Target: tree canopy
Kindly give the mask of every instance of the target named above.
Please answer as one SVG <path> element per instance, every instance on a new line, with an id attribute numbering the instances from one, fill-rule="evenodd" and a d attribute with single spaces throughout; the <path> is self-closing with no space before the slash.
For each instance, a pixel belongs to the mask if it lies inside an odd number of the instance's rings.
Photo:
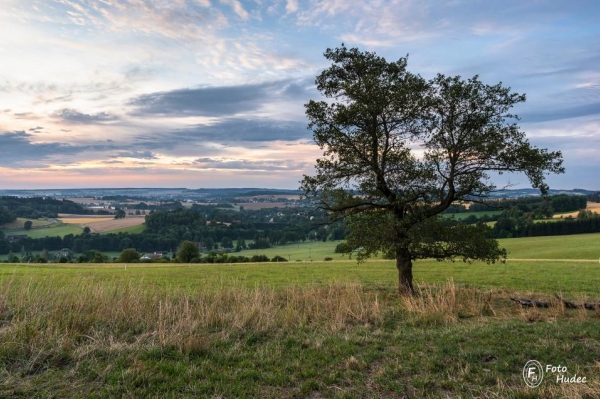
<path id="1" fill-rule="evenodd" d="M 321 158 L 316 160 L 314 176 L 304 176 L 300 186 L 307 197 L 315 199 L 321 208 L 328 212 L 332 220 L 347 219 L 350 230 L 347 242 L 351 248 L 360 248 L 359 261 L 379 251 L 394 255 L 399 273 L 399 288 L 412 292 L 412 261 L 421 258 L 480 260 L 493 262 L 505 254 L 496 241 L 488 238 L 485 225 L 450 225 L 438 216 L 454 203 L 460 201 L 485 199 L 497 188 L 492 181 L 490 173 L 525 173 L 533 186 L 545 194 L 548 188 L 544 178 L 549 173 L 562 173 L 562 154 L 533 147 L 517 124 L 518 118 L 509 111 L 515 104 L 525 101 L 525 95 L 514 93 L 502 84 L 488 85 L 481 82 L 477 76 L 464 80 L 459 76 L 450 77 L 439 74 L 429 81 L 407 70 L 407 57 L 391 63 L 374 53 L 342 47 L 326 50 L 324 56 L 333 63 L 316 78 L 317 88 L 329 101 L 309 101 L 305 106 L 314 140 L 324 152 Z"/>
<path id="2" fill-rule="evenodd" d="M 182 242 L 177 252 L 176 258 L 178 262 L 184 263 L 188 263 L 195 259 L 200 257 L 200 253 L 197 245 L 193 242 L 187 240 Z"/>

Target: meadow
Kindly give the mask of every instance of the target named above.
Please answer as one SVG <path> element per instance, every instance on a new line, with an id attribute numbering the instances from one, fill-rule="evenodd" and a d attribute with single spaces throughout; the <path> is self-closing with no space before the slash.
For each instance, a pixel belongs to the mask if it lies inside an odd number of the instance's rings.
<path id="1" fill-rule="evenodd" d="M 566 309 L 555 297 L 556 292 L 575 301 L 600 300 L 600 275 L 597 255 L 599 234 L 572 236 L 503 240 L 510 253 L 508 262 L 490 265 L 479 263 L 417 261 L 413 267 L 420 294 L 414 297 L 399 296 L 396 291 L 397 275 L 393 261 L 374 259 L 362 264 L 340 257 L 327 262 L 321 259 L 332 252 L 335 243 L 308 243 L 294 246 L 298 252 L 290 254 L 307 260 L 264 264 L 99 264 L 0 265 L 0 397 L 143 397 L 154 398 L 209 397 L 219 398 L 242 397 L 281 398 L 424 397 L 595 398 L 600 396 L 600 310 Z M 539 388 L 528 388 L 522 380 L 522 368 L 529 359 L 568 367 L 568 376 L 586 376 L 586 384 L 557 384 L 555 375 L 548 375 Z M 524 308 L 509 299 L 513 296 L 548 300 L 553 306 L 547 309 Z"/>

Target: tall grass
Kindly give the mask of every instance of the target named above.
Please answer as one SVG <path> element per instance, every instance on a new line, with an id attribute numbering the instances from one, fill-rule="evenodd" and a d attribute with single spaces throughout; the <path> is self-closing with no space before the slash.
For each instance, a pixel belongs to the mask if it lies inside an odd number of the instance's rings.
<path id="1" fill-rule="evenodd" d="M 441 396 L 440 392 L 452 392 L 460 396 L 469 390 L 451 376 L 462 366 L 465 377 L 485 391 L 480 397 L 494 397 L 492 391 L 497 388 L 506 396 L 527 397 L 517 369 L 504 371 L 504 363 L 494 366 L 494 357 L 521 365 L 521 358 L 511 360 L 510 350 L 503 351 L 491 338 L 477 336 L 471 331 L 492 323 L 491 332 L 504 335 L 504 320 L 515 329 L 514 319 L 529 322 L 563 317 L 598 318 L 597 312 L 564 309 L 522 310 L 508 299 L 509 293 L 459 286 L 452 282 L 417 286 L 417 296 L 411 297 L 399 296 L 394 289 L 368 289 L 357 283 L 293 285 L 277 288 L 258 284 L 250 287 L 242 280 L 201 280 L 195 289 L 161 285 L 138 278 L 107 279 L 96 276 L 73 278 L 63 281 L 42 276 L 26 277 L 15 275 L 0 278 L 0 397 L 85 397 L 90 392 L 105 397 L 165 397 L 163 389 L 192 389 L 206 393 L 195 380 L 210 372 L 203 382 L 211 393 L 228 392 L 230 397 L 255 397 L 263 389 L 276 389 L 268 397 L 281 397 L 280 389 L 290 389 L 288 397 L 308 396 L 318 388 L 327 391 L 330 385 L 343 384 L 345 392 L 353 392 L 366 384 L 378 390 L 377 396 L 386 397 L 412 362 L 424 373 L 423 379 L 408 379 L 406 388 L 423 384 L 412 396 L 427 396 L 428 389 L 434 389 L 433 397 Z M 578 387 L 548 385 L 538 392 L 542 396 L 597 397 L 600 387 L 587 363 L 582 363 L 581 374 L 590 376 L 590 384 Z M 496 367 L 495 373 L 507 380 L 506 386 L 491 387 L 486 375 L 478 372 L 482 358 L 493 363 L 482 367 Z M 436 345 L 455 346 L 452 356 L 459 356 L 458 366 L 448 363 L 446 351 L 432 348 L 430 338 L 443 340 Z M 482 353 L 454 341 L 454 337 L 465 333 L 485 348 Z M 264 344 L 251 343 L 252 337 L 265 340 Z M 185 376 L 170 385 L 169 380 L 181 374 Z M 243 381 L 235 383 L 240 377 L 238 373 L 246 373 Z M 357 391 L 356 396 L 365 396 L 367 391 Z M 473 323 L 462 324 L 463 319 L 473 319 Z M 591 339 L 584 342 L 593 346 L 596 341 Z M 226 365 L 231 361 L 237 365 L 232 368 Z M 152 379 L 158 371 L 161 378 Z M 428 353 L 422 358 L 415 354 Z"/>
<path id="2" fill-rule="evenodd" d="M 417 325 L 426 324 L 444 325 L 456 322 L 460 319 L 465 318 L 496 315 L 496 312 L 492 304 L 492 292 L 479 289 L 464 287 L 458 287 L 452 279 L 444 283 L 425 285 L 416 285 L 416 296 L 403 296 L 400 301 L 401 306 L 408 315 L 411 321 Z"/>
<path id="3" fill-rule="evenodd" d="M 251 289 L 239 284 L 203 285 L 194 294 L 174 287 L 167 289 L 151 289 L 141 281 L 99 281 L 93 278 L 83 278 L 68 285 L 61 285 L 54 282 L 9 279 L 0 285 L 0 343 L 14 340 L 35 346 L 45 341 L 63 342 L 85 340 L 95 341 L 118 340 L 125 342 L 183 346 L 192 337 L 218 331 L 222 332 L 251 331 L 263 332 L 310 327 L 334 331 L 353 324 L 377 323 L 382 319 L 377 294 L 367 292 L 358 284 L 333 284 L 325 286 L 302 286 L 294 285 L 278 290 L 258 285 Z"/>

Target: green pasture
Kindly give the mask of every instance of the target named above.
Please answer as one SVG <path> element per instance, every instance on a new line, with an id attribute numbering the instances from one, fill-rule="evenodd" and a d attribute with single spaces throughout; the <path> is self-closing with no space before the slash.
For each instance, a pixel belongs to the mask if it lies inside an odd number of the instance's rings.
<path id="1" fill-rule="evenodd" d="M 5 231 L 5 234 L 16 235 L 26 235 L 29 237 L 33 238 L 52 237 L 57 236 L 64 237 L 65 235 L 72 234 L 76 235 L 83 233 L 83 228 L 75 224 L 69 224 L 58 223 L 52 224 L 46 227 L 32 228 L 31 230 L 19 229 L 9 230 L 11 231 Z"/>
<path id="2" fill-rule="evenodd" d="M 325 257 L 329 257 L 341 260 L 348 259 L 348 255 L 343 256 L 335 253 L 335 246 L 344 241 L 330 241 L 326 242 L 318 241 L 311 241 L 307 242 L 297 243 L 276 246 L 266 249 L 260 249 L 246 250 L 236 253 L 231 254 L 250 257 L 254 255 L 266 255 L 271 258 L 277 255 L 281 256 L 291 261 L 301 260 L 310 261 L 323 261 Z"/>
<path id="3" fill-rule="evenodd" d="M 46 227 L 60 223 L 55 219 L 42 218 L 40 219 L 18 218 L 14 221 L 0 226 L 2 230 L 3 230 L 7 233 L 12 233 L 13 230 L 22 230 L 25 222 L 30 220 L 32 223 L 32 228 Z"/>
<path id="4" fill-rule="evenodd" d="M 50 279 L 63 282 L 85 278 L 98 278 L 102 280 L 140 280 L 152 287 L 159 288 L 179 287 L 194 290 L 199 286 L 240 284 L 250 287 L 261 285 L 279 289 L 294 284 L 304 285 L 342 283 L 359 283 L 366 287 L 392 289 L 397 286 L 397 271 L 393 261 L 372 260 L 358 265 L 354 260 L 328 262 L 298 262 L 235 264 L 95 264 L 0 264 L 0 279 L 28 277 Z M 414 262 L 414 277 L 416 282 L 422 284 L 445 282 L 451 279 L 458 285 L 542 293 L 548 295 L 559 293 L 594 295 L 600 294 L 600 264 L 589 262 L 549 262 L 510 261 L 505 264 L 499 263 L 489 265 L 484 263 L 442 262 L 425 260 Z"/>
<path id="5" fill-rule="evenodd" d="M 554 236 L 528 237 L 499 240 L 500 246 L 506 248 L 508 252 L 508 258 L 523 259 L 585 259 L 599 261 L 600 257 L 600 233 L 587 234 Z"/>
<path id="6" fill-rule="evenodd" d="M 508 252 L 508 258 L 523 259 L 575 259 L 600 260 L 600 233 L 592 234 L 515 238 L 498 240 L 501 247 L 506 248 Z M 281 256 L 292 261 L 298 260 L 307 261 L 322 261 L 326 257 L 331 257 L 334 261 L 348 259 L 348 255 L 336 254 L 334 249 L 341 241 L 328 242 L 313 241 L 272 247 L 267 249 L 247 250 L 232 254 L 248 256 L 265 254 L 271 258 L 277 255 Z"/>

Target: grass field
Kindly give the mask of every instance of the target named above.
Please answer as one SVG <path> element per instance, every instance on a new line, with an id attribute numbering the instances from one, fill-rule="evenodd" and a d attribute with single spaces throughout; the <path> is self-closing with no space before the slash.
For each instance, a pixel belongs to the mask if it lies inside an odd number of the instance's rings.
<path id="1" fill-rule="evenodd" d="M 16 230 L 11 230 L 10 234 L 15 235 L 27 235 L 28 237 L 35 238 L 47 237 L 60 236 L 62 237 L 69 234 L 73 234 L 75 235 L 83 233 L 83 228 L 77 225 L 69 224 L 65 224 L 59 223 L 57 224 L 53 224 L 47 227 L 36 228 L 29 230 L 22 229 Z M 9 231 L 4 233 L 9 234 Z"/>
<path id="2" fill-rule="evenodd" d="M 23 398 L 38 397 L 259 398 L 467 398 L 600 398 L 600 310 L 565 309 L 554 298 L 555 292 L 576 301 L 600 299 L 600 263 L 564 260 L 584 259 L 595 251 L 600 234 L 589 235 L 503 240 L 514 258 L 557 257 L 543 261 L 509 261 L 505 264 L 416 262 L 414 271 L 420 294 L 414 298 L 396 294 L 397 273 L 393 262 L 375 259 L 359 265 L 353 260 L 312 261 L 260 264 L 126 265 L 122 264 L 0 265 L 0 397 Z M 586 377 L 586 384 L 557 384 L 555 374 L 548 374 L 539 388 L 527 388 L 522 379 L 523 367 L 529 359 L 569 368 L 565 376 Z M 336 243 L 306 243 L 296 247 L 298 258 L 308 249 L 320 258 L 331 253 Z M 522 308 L 509 299 L 513 295 L 550 301 L 554 306 L 547 309 Z M 542 252 L 549 245 L 555 252 Z"/>
<path id="3" fill-rule="evenodd" d="M 27 220 L 32 222 L 32 228 L 47 227 L 57 223 L 56 219 L 46 219 L 48 218 L 40 219 L 17 218 L 16 220 L 10 223 L 7 223 L 1 226 L 3 231 L 9 233 L 13 230 L 19 230 L 23 229 L 24 224 Z"/>
<path id="4" fill-rule="evenodd" d="M 589 234 L 542 237 L 532 237 L 513 239 L 499 239 L 500 246 L 508 250 L 508 258 L 525 259 L 586 259 L 598 262 L 600 258 L 600 233 Z M 250 250 L 241 251 L 238 255 L 251 256 L 257 254 L 264 254 L 270 257 L 280 255 L 292 261 L 298 260 L 311 261 L 321 261 L 326 257 L 331 257 L 335 260 L 343 260 L 349 257 L 334 253 L 335 246 L 342 241 L 328 242 L 314 241 L 273 247 L 268 249 Z"/>

